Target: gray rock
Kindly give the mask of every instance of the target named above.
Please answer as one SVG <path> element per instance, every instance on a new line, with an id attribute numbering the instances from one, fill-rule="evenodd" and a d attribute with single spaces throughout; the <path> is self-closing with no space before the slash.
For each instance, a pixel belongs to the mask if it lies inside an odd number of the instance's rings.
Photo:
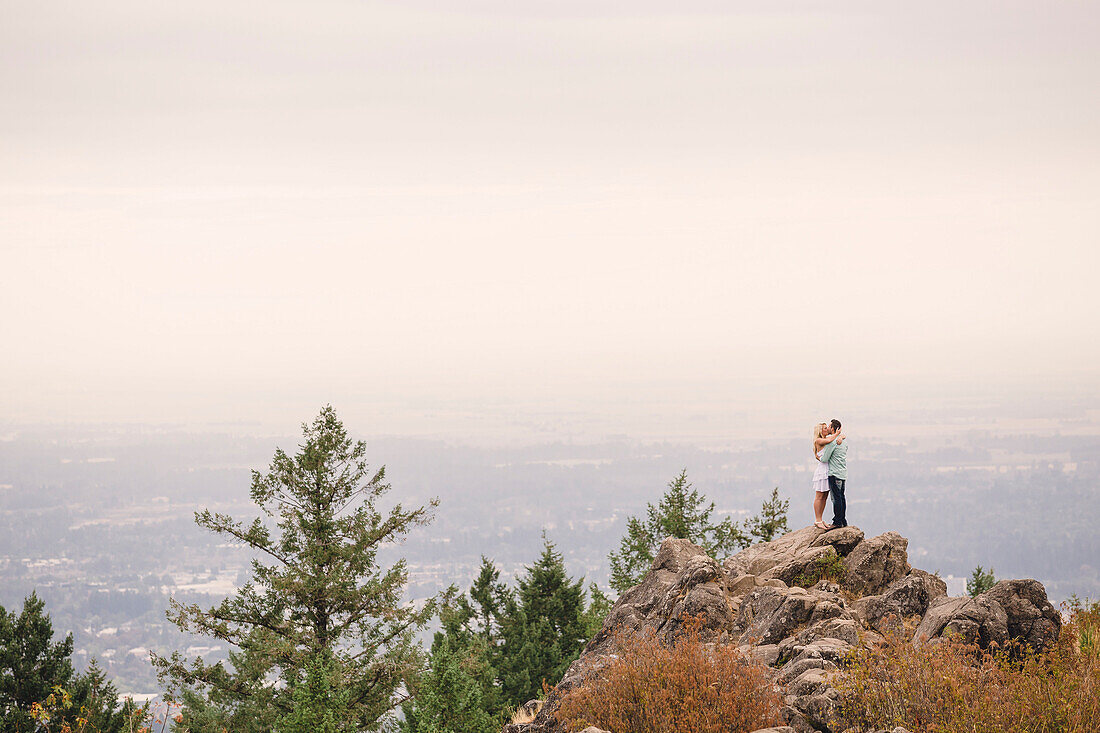
<path id="1" fill-rule="evenodd" d="M 815 729 L 802 713 L 795 707 L 791 704 L 787 704 L 782 711 L 783 720 L 787 723 L 787 726 L 799 733 L 815 733 Z"/>
<path id="2" fill-rule="evenodd" d="M 842 605 L 828 600 L 822 600 L 817 603 L 811 616 L 810 623 L 814 623 L 820 621 L 840 617 L 847 615 L 847 613 Z"/>
<path id="3" fill-rule="evenodd" d="M 708 557 L 703 549 L 685 540 L 669 539 L 663 543 L 651 569 L 640 583 L 620 596 L 601 629 L 555 687 L 531 723 L 505 725 L 503 733 L 567 733 L 556 717 L 562 695 L 602 672 L 615 657 L 614 633 L 634 633 L 652 629 L 665 644 L 679 637 L 688 618 L 702 618 L 702 640 L 710 648 L 735 643 L 749 660 L 775 667 L 776 682 L 787 685 L 782 728 L 764 729 L 756 733 L 806 733 L 829 731 L 838 695 L 830 681 L 854 647 L 883 644 L 884 619 L 897 617 L 920 622 L 913 643 L 918 644 L 952 635 L 984 644 L 1002 644 L 1014 636 L 1039 649 L 1058 635 L 1062 621 L 1037 581 L 1004 581 L 978 598 L 946 598 L 943 581 L 908 565 L 906 539 L 892 532 L 865 540 L 860 530 L 851 527 L 825 532 L 811 527 L 792 532 L 773 541 L 752 546 L 721 564 Z M 848 572 L 842 587 L 825 580 L 808 589 L 788 585 L 819 557 L 841 556 Z M 865 596 L 850 604 L 851 593 Z"/>
<path id="4" fill-rule="evenodd" d="M 522 711 L 522 713 L 532 718 L 535 717 L 542 708 L 544 704 L 544 700 L 536 699 L 532 699 L 521 705 L 517 711 L 518 712 Z"/>
<path id="5" fill-rule="evenodd" d="M 911 569 L 907 559 L 907 539 L 895 532 L 888 532 L 860 543 L 845 557 L 846 576 L 842 585 L 846 590 L 861 595 L 872 595 L 881 593 L 892 583 L 908 574 Z"/>
<path id="6" fill-rule="evenodd" d="M 681 633 L 683 625 L 690 620 L 699 620 L 706 640 L 727 639 L 734 620 L 734 611 L 721 566 L 714 560 L 705 555 L 695 555 L 684 560 L 679 577 L 665 592 L 662 598 L 649 615 L 662 637 L 671 642 Z"/>
<path id="7" fill-rule="evenodd" d="M 882 594 L 862 597 L 853 603 L 853 611 L 869 626 L 883 632 L 889 625 L 901 628 L 900 624 L 891 624 L 888 620 L 892 617 L 897 623 L 915 616 L 923 616 L 933 601 L 946 595 L 946 585 L 943 580 L 919 569 L 913 569 L 908 575 L 891 583 Z"/>
<path id="8" fill-rule="evenodd" d="M 805 645 L 796 645 L 791 650 L 792 655 L 791 662 L 805 659 L 820 659 L 840 665 L 846 660 L 853 647 L 844 640 L 824 638 Z"/>
<path id="9" fill-rule="evenodd" d="M 826 531 L 820 534 L 810 543 L 810 547 L 827 546 L 832 546 L 839 556 L 847 556 L 864 538 L 864 532 L 855 526 L 848 526 Z"/>
<path id="10" fill-rule="evenodd" d="M 824 531 L 812 526 L 785 534 L 769 542 L 754 544 L 724 561 L 723 566 L 728 576 L 733 577 L 744 574 L 761 575 L 766 571 L 792 559 L 809 546 Z"/>
<path id="11" fill-rule="evenodd" d="M 831 671 L 837 669 L 837 665 L 830 661 L 820 658 L 805 657 L 800 659 L 790 661 L 782 667 L 776 677 L 776 681 L 784 685 L 788 684 L 808 669 L 822 669 L 827 671 Z"/>
<path id="12" fill-rule="evenodd" d="M 744 574 L 728 580 L 727 584 L 727 588 L 732 595 L 737 596 L 742 596 L 751 591 L 757 586 L 757 577 L 753 575 Z"/>
<path id="13" fill-rule="evenodd" d="M 742 633 L 742 643 L 765 644 L 774 644 L 791 634 L 796 628 L 810 619 L 817 604 L 817 599 L 807 591 L 801 588 L 782 589 L 766 587 L 756 589 L 746 596 L 741 604 L 738 615 L 734 623 L 734 629 Z"/>
<path id="14" fill-rule="evenodd" d="M 991 589 L 981 595 L 998 603 L 1004 610 L 1007 616 L 1007 630 L 1011 638 L 1036 650 L 1047 650 L 1056 640 L 1060 632 L 1062 623 L 1061 615 L 1048 600 L 1044 587 L 1035 579 L 1000 581 Z"/>
<path id="15" fill-rule="evenodd" d="M 792 585 L 804 578 L 813 577 L 819 562 L 824 562 L 838 555 L 834 547 L 828 545 L 822 546 L 805 548 L 796 555 L 762 573 L 761 577 L 765 579 L 775 578 L 781 580 L 787 585 Z"/>
<path id="16" fill-rule="evenodd" d="M 821 639 L 834 639 L 842 641 L 853 647 L 860 643 L 860 629 L 858 623 L 852 619 L 834 618 L 815 623 L 803 630 L 781 641 L 777 646 L 779 658 L 788 659 L 793 658 L 795 647 L 803 647 Z"/>
<path id="17" fill-rule="evenodd" d="M 825 692 L 829 685 L 830 675 L 824 668 L 808 668 L 788 684 L 788 693 L 798 697 L 817 695 Z"/>
<path id="18" fill-rule="evenodd" d="M 742 645 L 739 649 L 743 655 L 766 666 L 774 666 L 780 657 L 780 650 L 778 645 L 774 644 L 768 644 L 759 646 L 747 645 Z"/>
<path id="19" fill-rule="evenodd" d="M 854 526 L 827 531 L 812 526 L 788 533 L 770 542 L 753 545 L 725 561 L 723 566 L 731 582 L 737 581 L 738 585 L 730 589 L 736 596 L 749 591 L 741 578 L 746 575 L 758 576 L 757 586 L 769 580 L 778 580 L 789 586 L 802 577 L 811 577 L 819 560 L 837 556 L 843 557 L 860 544 L 863 538 L 863 532 Z"/>
<path id="20" fill-rule="evenodd" d="M 918 646 L 943 637 L 951 637 L 967 643 L 976 643 L 984 648 L 992 645 L 1003 646 L 1008 639 L 1007 615 L 999 603 L 994 600 L 980 596 L 976 598 L 961 597 L 955 598 L 940 598 L 934 601 L 913 635 L 913 643 Z"/>
<path id="21" fill-rule="evenodd" d="M 826 692 L 809 696 L 799 697 L 792 702 L 793 707 L 801 713 L 815 730 L 822 731 L 832 731 L 830 725 L 834 716 L 836 708 L 837 692 L 832 688 L 826 688 Z"/>
<path id="22" fill-rule="evenodd" d="M 715 561 L 708 557 L 702 548 L 684 539 L 668 538 L 662 544 L 651 569 L 639 584 L 627 590 L 614 605 L 601 629 L 586 647 L 585 654 L 607 654 L 611 652 L 612 638 L 616 631 L 636 632 L 648 627 L 662 629 L 666 634 L 675 632 L 676 628 L 667 628 L 670 613 L 703 612 L 707 620 L 707 630 L 732 616 L 732 609 L 728 608 L 724 583 L 719 583 L 714 571 L 719 567 Z M 695 587 L 691 583 L 700 583 L 707 587 L 689 598 Z M 725 613 L 718 609 L 706 609 L 709 603 L 727 606 Z M 678 626 L 680 618 L 671 625 Z"/>

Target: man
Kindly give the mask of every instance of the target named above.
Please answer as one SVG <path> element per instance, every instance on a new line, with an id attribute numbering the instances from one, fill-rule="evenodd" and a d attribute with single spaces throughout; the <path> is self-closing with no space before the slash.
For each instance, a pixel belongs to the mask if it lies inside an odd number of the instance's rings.
<path id="1" fill-rule="evenodd" d="M 845 436 L 841 435 L 836 439 L 825 446 L 821 461 L 828 463 L 828 483 L 833 505 L 834 514 L 832 522 L 828 529 L 847 526 L 846 513 L 845 486 L 847 476 L 846 467 L 847 442 L 843 440 Z M 828 429 L 830 435 L 838 433 L 842 427 L 839 420 L 832 419 Z"/>

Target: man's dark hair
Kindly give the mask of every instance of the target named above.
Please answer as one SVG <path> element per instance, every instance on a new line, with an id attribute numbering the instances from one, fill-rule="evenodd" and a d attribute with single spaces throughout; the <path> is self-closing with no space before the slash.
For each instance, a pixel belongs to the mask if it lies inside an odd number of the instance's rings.
<path id="1" fill-rule="evenodd" d="M 836 419 L 831 419 L 830 424 L 834 431 L 839 431 L 842 426 L 840 421 Z"/>

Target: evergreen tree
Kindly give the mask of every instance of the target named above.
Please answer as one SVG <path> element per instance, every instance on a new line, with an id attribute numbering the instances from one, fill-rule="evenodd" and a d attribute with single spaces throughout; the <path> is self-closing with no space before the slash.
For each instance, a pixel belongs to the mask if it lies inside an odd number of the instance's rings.
<path id="1" fill-rule="evenodd" d="M 611 599 L 599 589 L 595 583 L 590 583 L 589 588 L 589 605 L 584 614 L 585 637 L 590 640 L 599 632 L 610 611 L 612 604 Z"/>
<path id="2" fill-rule="evenodd" d="M 500 714 L 494 715 L 487 710 L 482 694 L 484 676 L 489 667 L 482 644 L 478 641 L 470 646 L 453 646 L 452 640 L 442 636 L 433 646 L 429 670 L 422 680 L 412 701 L 403 707 L 405 718 L 401 726 L 402 733 L 497 733 L 503 724 Z"/>
<path id="3" fill-rule="evenodd" d="M 990 589 L 997 583 L 994 574 L 994 569 L 990 568 L 988 572 L 984 571 L 982 566 L 978 565 L 973 571 L 971 576 L 966 582 L 966 588 L 969 595 L 974 597 Z"/>
<path id="4" fill-rule="evenodd" d="M 316 655 L 309 663 L 304 678 L 289 690 L 292 703 L 292 711 L 281 717 L 275 727 L 276 733 L 338 733 L 354 726 L 346 719 L 350 710 L 350 688 L 336 679 L 337 668 L 329 652 Z"/>
<path id="5" fill-rule="evenodd" d="M 201 657 L 189 662 L 177 653 L 153 659 L 163 682 L 185 704 L 183 730 L 265 731 L 305 723 L 294 716 L 300 698 L 310 701 L 309 719 L 342 730 L 376 730 L 407 696 L 406 690 L 420 668 L 422 655 L 413 637 L 435 611 L 432 603 L 418 609 L 401 603 L 408 572 L 404 559 L 385 569 L 379 565 L 378 550 L 432 519 L 429 506 L 405 510 L 399 503 L 385 512 L 378 504 L 390 489 L 383 469 L 370 473 L 363 441 L 352 442 L 330 405 L 311 424 L 303 425 L 303 442 L 293 457 L 277 449 L 267 473 L 253 471 L 251 497 L 265 516 L 248 523 L 206 510 L 195 514 L 198 525 L 245 544 L 255 552 L 251 581 L 217 606 L 206 609 L 173 601 L 167 616 L 186 632 L 219 639 L 231 645 L 230 666 L 205 663 Z"/>
<path id="6" fill-rule="evenodd" d="M 711 520 L 716 504 L 710 502 L 687 481 L 686 469 L 669 483 L 668 488 L 658 505 L 647 504 L 647 515 L 644 521 L 636 517 L 628 518 L 626 535 L 621 539 L 619 550 L 610 554 L 611 576 L 610 585 L 620 593 L 637 584 L 651 566 L 661 543 L 667 537 L 688 539 L 704 548 L 711 556 L 720 557 L 739 547 L 747 546 L 749 539 L 729 517 L 717 522 Z"/>
<path id="7" fill-rule="evenodd" d="M 500 572 L 490 560 L 482 556 L 479 574 L 471 587 L 469 594 L 471 605 L 462 598 L 462 602 L 467 604 L 471 618 L 477 621 L 483 638 L 491 646 L 495 646 L 499 638 L 500 623 L 499 617 L 508 593 L 506 585 L 499 581 Z"/>
<path id="8" fill-rule="evenodd" d="M 91 660 L 88 670 L 74 676 L 71 661 L 73 642 L 70 634 L 57 643 L 52 643 L 53 631 L 50 615 L 44 612 L 44 603 L 34 592 L 25 599 L 21 614 L 17 617 L 0 607 L 0 733 L 28 732 L 39 728 L 32 714 L 32 707 L 38 704 L 40 720 L 48 717 L 56 729 L 70 728 L 103 733 L 117 733 L 139 729 L 148 718 L 148 706 L 138 706 L 128 699 L 119 704 L 117 691 L 95 659 Z"/>
<path id="9" fill-rule="evenodd" d="M 35 724 L 31 715 L 31 706 L 36 703 L 42 704 L 56 687 L 67 687 L 74 675 L 70 658 L 74 644 L 70 634 L 54 644 L 52 623 L 43 601 L 33 592 L 24 601 L 22 611 L 17 617 L 0 606 L 0 717 L 0 733 L 34 730 Z"/>
<path id="10" fill-rule="evenodd" d="M 106 678 L 106 674 L 95 659 L 91 659 L 87 670 L 75 677 L 71 687 L 71 707 L 66 717 L 67 721 L 74 730 L 79 728 L 76 718 L 88 720 L 84 730 L 100 733 L 127 733 L 140 727 L 138 723 L 147 717 L 147 706 L 137 706 L 128 698 L 119 703 L 118 693 L 113 683 Z"/>
<path id="11" fill-rule="evenodd" d="M 515 706 L 535 697 L 541 692 L 543 683 L 554 684 L 561 678 L 567 668 L 579 655 L 587 641 L 584 604 L 583 579 L 574 581 L 566 574 L 563 558 L 547 540 L 541 556 L 519 580 L 516 594 L 506 598 L 502 619 L 502 643 L 499 655 L 498 670 L 505 702 Z"/>
<path id="12" fill-rule="evenodd" d="M 769 499 L 763 502 L 760 513 L 746 521 L 746 528 L 751 536 L 762 542 L 768 542 L 789 531 L 787 523 L 787 514 L 789 506 L 789 500 L 780 500 L 778 493 L 778 486 L 773 490 Z"/>
<path id="13" fill-rule="evenodd" d="M 763 504 L 760 513 L 746 521 L 744 529 L 728 517 L 716 522 L 711 519 L 715 506 L 714 502 L 707 503 L 705 496 L 693 488 L 687 480 L 686 469 L 669 483 L 668 488 L 658 505 L 648 504 L 645 520 L 630 516 L 627 523 L 627 532 L 620 541 L 619 550 L 609 554 L 611 570 L 610 584 L 619 594 L 640 582 L 652 565 L 661 544 L 668 537 L 687 539 L 700 546 L 712 557 L 720 558 L 751 544 L 753 540 L 768 541 L 787 531 L 787 513 L 789 501 L 780 500 L 777 487 Z"/>
<path id="14" fill-rule="evenodd" d="M 439 611 L 442 630 L 435 635 L 432 647 L 433 661 L 438 653 L 443 660 L 453 658 L 461 660 L 463 673 L 480 687 L 478 697 L 485 712 L 496 720 L 505 706 L 497 676 L 497 666 L 501 645 L 500 630 L 502 622 L 500 612 L 512 594 L 499 580 L 499 572 L 491 562 L 483 557 L 481 571 L 469 593 L 474 599 L 473 604 L 453 586 L 445 592 Z M 430 679 L 420 688 L 431 687 L 434 680 Z"/>
<path id="15" fill-rule="evenodd" d="M 429 668 L 419 682 L 413 700 L 402 707 L 406 718 L 405 733 L 430 730 L 434 733 L 463 733 L 489 720 L 494 731 L 502 726 L 511 709 L 540 694 L 544 678 L 548 684 L 556 683 L 567 666 L 578 656 L 586 641 L 599 630 L 610 608 L 610 600 L 593 584 L 589 585 L 590 603 L 585 609 L 581 581 L 574 582 L 566 576 L 561 556 L 547 542 L 540 558 L 512 590 L 499 580 L 500 572 L 491 561 L 483 557 L 480 572 L 466 595 L 453 586 L 442 595 L 439 604 L 440 631 L 435 634 Z M 448 718 L 446 710 L 463 710 L 468 712 Z M 485 716 L 472 712 L 477 705 Z"/>

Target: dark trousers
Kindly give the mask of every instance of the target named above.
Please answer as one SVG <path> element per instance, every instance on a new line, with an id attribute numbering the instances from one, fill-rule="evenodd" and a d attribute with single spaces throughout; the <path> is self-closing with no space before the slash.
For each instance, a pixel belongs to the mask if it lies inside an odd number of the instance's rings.
<path id="1" fill-rule="evenodd" d="M 837 527 L 841 527 L 848 526 L 846 518 L 845 479 L 841 479 L 830 475 L 828 478 L 828 483 L 832 500 L 834 514 L 833 515 L 832 524 Z"/>

